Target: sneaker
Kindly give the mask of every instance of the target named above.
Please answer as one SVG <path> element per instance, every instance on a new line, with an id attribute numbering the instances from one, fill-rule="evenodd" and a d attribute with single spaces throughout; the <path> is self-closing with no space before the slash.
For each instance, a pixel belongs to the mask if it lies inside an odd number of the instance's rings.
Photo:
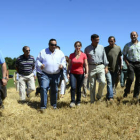
<path id="1" fill-rule="evenodd" d="M 53 109 L 57 109 L 57 107 L 55 106 L 53 106 Z"/>
<path id="2" fill-rule="evenodd" d="M 78 103 L 77 102 L 77 106 L 80 106 L 82 104 Z"/>
<path id="3" fill-rule="evenodd" d="M 44 108 L 42 108 L 38 111 L 40 111 L 40 113 L 45 113 L 46 109 Z"/>
<path id="4" fill-rule="evenodd" d="M 73 102 L 71 102 L 70 105 L 71 108 L 75 107 L 75 103 Z"/>

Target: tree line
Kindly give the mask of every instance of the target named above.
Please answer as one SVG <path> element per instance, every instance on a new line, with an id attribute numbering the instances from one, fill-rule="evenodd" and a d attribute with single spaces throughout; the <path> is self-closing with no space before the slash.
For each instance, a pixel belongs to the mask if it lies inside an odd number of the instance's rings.
<path id="1" fill-rule="evenodd" d="M 7 64 L 9 69 L 13 69 L 14 71 L 15 67 L 16 58 L 13 58 L 13 59 L 10 57 L 5 57 L 5 60 Z"/>

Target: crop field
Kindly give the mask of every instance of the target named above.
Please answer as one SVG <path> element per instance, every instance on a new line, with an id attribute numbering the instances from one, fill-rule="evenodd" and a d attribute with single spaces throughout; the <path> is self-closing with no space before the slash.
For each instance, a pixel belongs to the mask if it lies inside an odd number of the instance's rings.
<path id="1" fill-rule="evenodd" d="M 132 97 L 132 93 L 130 93 L 128 97 L 124 99 L 122 97 L 124 89 L 120 87 L 120 83 L 117 88 L 117 94 L 113 102 L 105 101 L 106 86 L 104 90 L 103 96 L 101 101 L 97 101 L 93 104 L 90 104 L 89 90 L 87 98 L 82 98 L 81 106 L 73 108 L 69 108 L 70 98 L 70 89 L 67 89 L 65 96 L 58 101 L 58 109 L 55 110 L 51 107 L 49 102 L 45 113 L 39 113 L 40 103 L 40 97 L 35 97 L 35 92 L 32 92 L 30 97 L 27 102 L 23 103 L 18 102 L 19 97 L 18 92 L 16 92 L 15 88 L 8 88 L 8 97 L 5 99 L 4 104 L 5 108 L 0 110 L 0 140 L 140 140 L 140 110 L 139 101 L 134 100 Z M 131 92 L 133 92 L 134 85 L 133 84 Z"/>

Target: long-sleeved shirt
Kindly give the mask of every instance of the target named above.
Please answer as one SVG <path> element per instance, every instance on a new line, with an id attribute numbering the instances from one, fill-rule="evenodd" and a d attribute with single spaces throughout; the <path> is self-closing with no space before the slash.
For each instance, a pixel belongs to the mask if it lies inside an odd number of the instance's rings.
<path id="1" fill-rule="evenodd" d="M 62 67 L 66 67 L 66 62 L 65 57 L 62 51 L 57 49 L 54 49 L 56 50 L 52 53 L 49 48 L 45 48 L 47 49 L 43 49 L 39 54 L 36 60 L 36 65 L 37 67 L 41 67 L 41 66 L 43 63 L 45 67 L 42 71 L 48 74 L 56 74 L 60 72 L 60 67 L 59 69 L 60 64 L 64 66 Z"/>
<path id="2" fill-rule="evenodd" d="M 98 44 L 97 47 L 92 46 L 92 45 L 87 46 L 85 49 L 85 53 L 87 56 L 87 58 L 89 65 L 102 63 L 106 66 L 107 66 L 109 62 L 108 62 L 105 51 L 103 46 Z"/>

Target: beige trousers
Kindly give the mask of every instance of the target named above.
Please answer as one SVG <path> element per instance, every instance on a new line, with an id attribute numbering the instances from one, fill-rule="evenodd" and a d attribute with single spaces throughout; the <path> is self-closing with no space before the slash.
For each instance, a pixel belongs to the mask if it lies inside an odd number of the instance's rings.
<path id="1" fill-rule="evenodd" d="M 29 93 L 35 90 L 35 85 L 34 74 L 33 73 L 29 74 L 31 75 L 25 76 L 19 74 L 19 92 L 20 100 L 25 100 L 26 98 L 26 93 L 25 95 L 26 91 L 25 92 L 26 89 L 26 85 L 27 87 L 27 94 L 31 94 Z"/>
<path id="2" fill-rule="evenodd" d="M 98 100 L 99 99 L 102 97 L 103 90 L 105 86 L 106 82 L 105 77 L 105 66 L 102 64 L 100 65 L 95 66 L 97 65 L 89 65 L 89 74 L 90 90 L 90 97 L 91 103 L 94 103 L 95 99 L 96 83 L 96 79 L 99 83 L 98 92 L 96 96 Z"/>

